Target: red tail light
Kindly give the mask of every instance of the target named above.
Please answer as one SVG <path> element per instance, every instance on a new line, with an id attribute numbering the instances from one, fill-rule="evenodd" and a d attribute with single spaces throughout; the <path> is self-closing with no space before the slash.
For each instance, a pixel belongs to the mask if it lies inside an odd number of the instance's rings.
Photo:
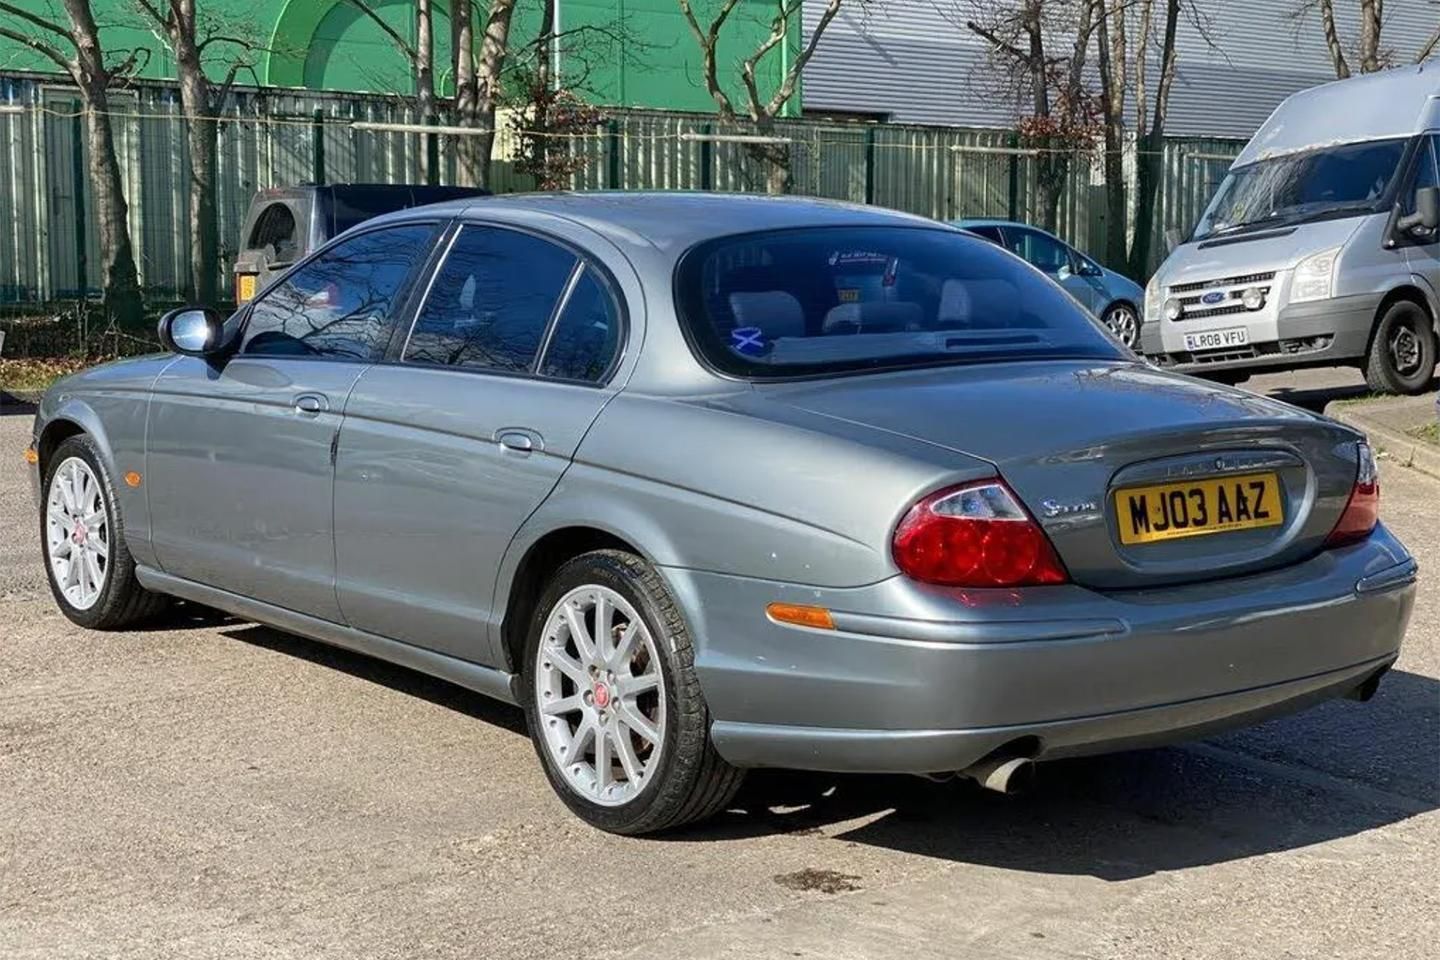
<path id="1" fill-rule="evenodd" d="M 987 480 L 942 490 L 923 499 L 911 507 L 896 529 L 892 545 L 893 555 L 901 571 L 916 580 L 941 585 L 971 587 L 1013 587 L 1066 583 L 1069 577 L 1045 534 L 1002 481 Z"/>
<path id="2" fill-rule="evenodd" d="M 1345 509 L 1336 525 L 1327 538 L 1325 547 L 1337 547 L 1357 542 L 1369 536 L 1378 522 L 1379 497 L 1378 472 L 1369 445 L 1363 442 L 1357 444 L 1359 460 L 1356 479 Z"/>

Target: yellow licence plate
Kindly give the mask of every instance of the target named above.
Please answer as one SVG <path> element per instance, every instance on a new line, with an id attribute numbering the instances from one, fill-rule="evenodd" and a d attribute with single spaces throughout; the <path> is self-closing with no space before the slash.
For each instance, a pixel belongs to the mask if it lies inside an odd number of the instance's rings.
<path id="1" fill-rule="evenodd" d="M 1136 544 L 1278 525 L 1284 520 L 1279 481 L 1274 473 L 1266 472 L 1128 488 L 1115 491 L 1114 501 L 1121 543 Z"/>
<path id="2" fill-rule="evenodd" d="M 236 298 L 237 304 L 244 304 L 255 297 L 257 275 L 249 274 L 238 274 L 236 278 Z"/>

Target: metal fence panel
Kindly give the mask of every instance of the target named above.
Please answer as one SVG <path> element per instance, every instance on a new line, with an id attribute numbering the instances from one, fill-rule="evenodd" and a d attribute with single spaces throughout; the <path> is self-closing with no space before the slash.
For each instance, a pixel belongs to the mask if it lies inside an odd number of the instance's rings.
<path id="1" fill-rule="evenodd" d="M 791 188 L 796 193 L 885 206 L 943 220 L 971 217 L 1041 219 L 1036 157 L 1016 151 L 1011 131 L 791 119 L 777 122 L 773 134 L 788 140 Z M 93 227 L 81 104 L 75 90 L 48 78 L 0 76 L 0 103 L 19 104 L 28 112 L 0 114 L 0 304 L 38 304 L 99 294 L 99 243 Z M 424 177 L 425 135 L 353 128 L 353 122 L 416 123 L 413 106 L 398 98 L 237 88 L 219 113 L 216 186 L 223 272 L 228 272 L 244 214 L 255 190 L 300 182 L 418 182 Z M 750 146 L 722 138 L 755 133 L 752 125 L 705 115 L 614 109 L 594 130 L 552 140 L 552 149 L 568 151 L 579 161 L 570 185 L 578 189 L 763 191 L 766 169 Z M 141 277 L 152 300 L 178 299 L 190 285 L 187 142 L 176 90 L 161 83 L 112 92 L 112 117 Z M 1188 231 L 1242 143 L 1231 140 L 1167 141 L 1155 219 L 1152 268 L 1164 256 L 1166 232 Z M 1101 158 L 1074 158 L 1061 195 L 1057 232 L 1085 250 L 1102 251 L 1106 229 Z M 514 167 L 520 140 L 511 117 L 502 114 L 497 123 L 492 185 L 499 193 L 531 188 Z M 456 181 L 455 137 L 440 136 L 440 183 Z M 440 124 L 451 122 L 442 106 Z"/>

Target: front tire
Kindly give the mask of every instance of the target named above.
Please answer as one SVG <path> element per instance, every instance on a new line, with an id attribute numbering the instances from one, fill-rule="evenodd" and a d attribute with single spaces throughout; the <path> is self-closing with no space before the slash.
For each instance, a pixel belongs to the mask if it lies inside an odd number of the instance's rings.
<path id="1" fill-rule="evenodd" d="M 126 546 L 123 534 L 123 522 L 114 488 L 94 440 L 83 433 L 64 440 L 48 459 L 43 487 L 44 497 L 39 520 L 42 550 L 51 591 L 63 614 L 75 624 L 91 629 L 108 630 L 123 628 L 151 616 L 166 604 L 164 598 L 142 588 L 135 577 L 135 563 Z"/>
<path id="2" fill-rule="evenodd" d="M 560 567 L 542 594 L 527 640 L 523 673 L 527 721 L 533 742 L 552 787 L 575 814 L 595 827 L 618 834 L 637 835 L 673 828 L 711 816 L 725 807 L 741 784 L 743 772 L 720 759 L 709 738 L 710 716 L 695 673 L 690 635 L 672 596 L 661 578 L 642 559 L 619 550 L 602 550 L 583 554 Z"/>
<path id="3" fill-rule="evenodd" d="M 1425 392 L 1429 387 L 1436 368 L 1436 341 L 1430 317 L 1422 307 L 1410 300 L 1398 300 L 1387 309 L 1378 324 L 1366 359 L 1365 374 L 1367 384 L 1373 392 L 1413 395 Z"/>

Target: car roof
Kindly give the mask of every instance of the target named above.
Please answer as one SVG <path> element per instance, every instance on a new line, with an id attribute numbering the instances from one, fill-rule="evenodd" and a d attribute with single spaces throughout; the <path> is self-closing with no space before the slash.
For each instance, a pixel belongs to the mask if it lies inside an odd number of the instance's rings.
<path id="1" fill-rule="evenodd" d="M 830 226 L 922 226 L 944 230 L 945 225 L 929 218 L 871 206 L 809 197 L 784 197 L 706 192 L 653 192 L 599 191 L 515 194 L 449 202 L 413 208 L 375 218 L 371 224 L 437 214 L 491 221 L 545 214 L 575 222 L 619 241 L 678 253 L 703 240 L 734 234 L 801 227 Z"/>
<path id="2" fill-rule="evenodd" d="M 1440 119 L 1440 70 L 1432 62 L 1339 80 L 1301 90 L 1281 103 L 1245 146 L 1231 167 L 1239 167 L 1270 157 L 1344 144 L 1410 136 L 1432 129 Z"/>

